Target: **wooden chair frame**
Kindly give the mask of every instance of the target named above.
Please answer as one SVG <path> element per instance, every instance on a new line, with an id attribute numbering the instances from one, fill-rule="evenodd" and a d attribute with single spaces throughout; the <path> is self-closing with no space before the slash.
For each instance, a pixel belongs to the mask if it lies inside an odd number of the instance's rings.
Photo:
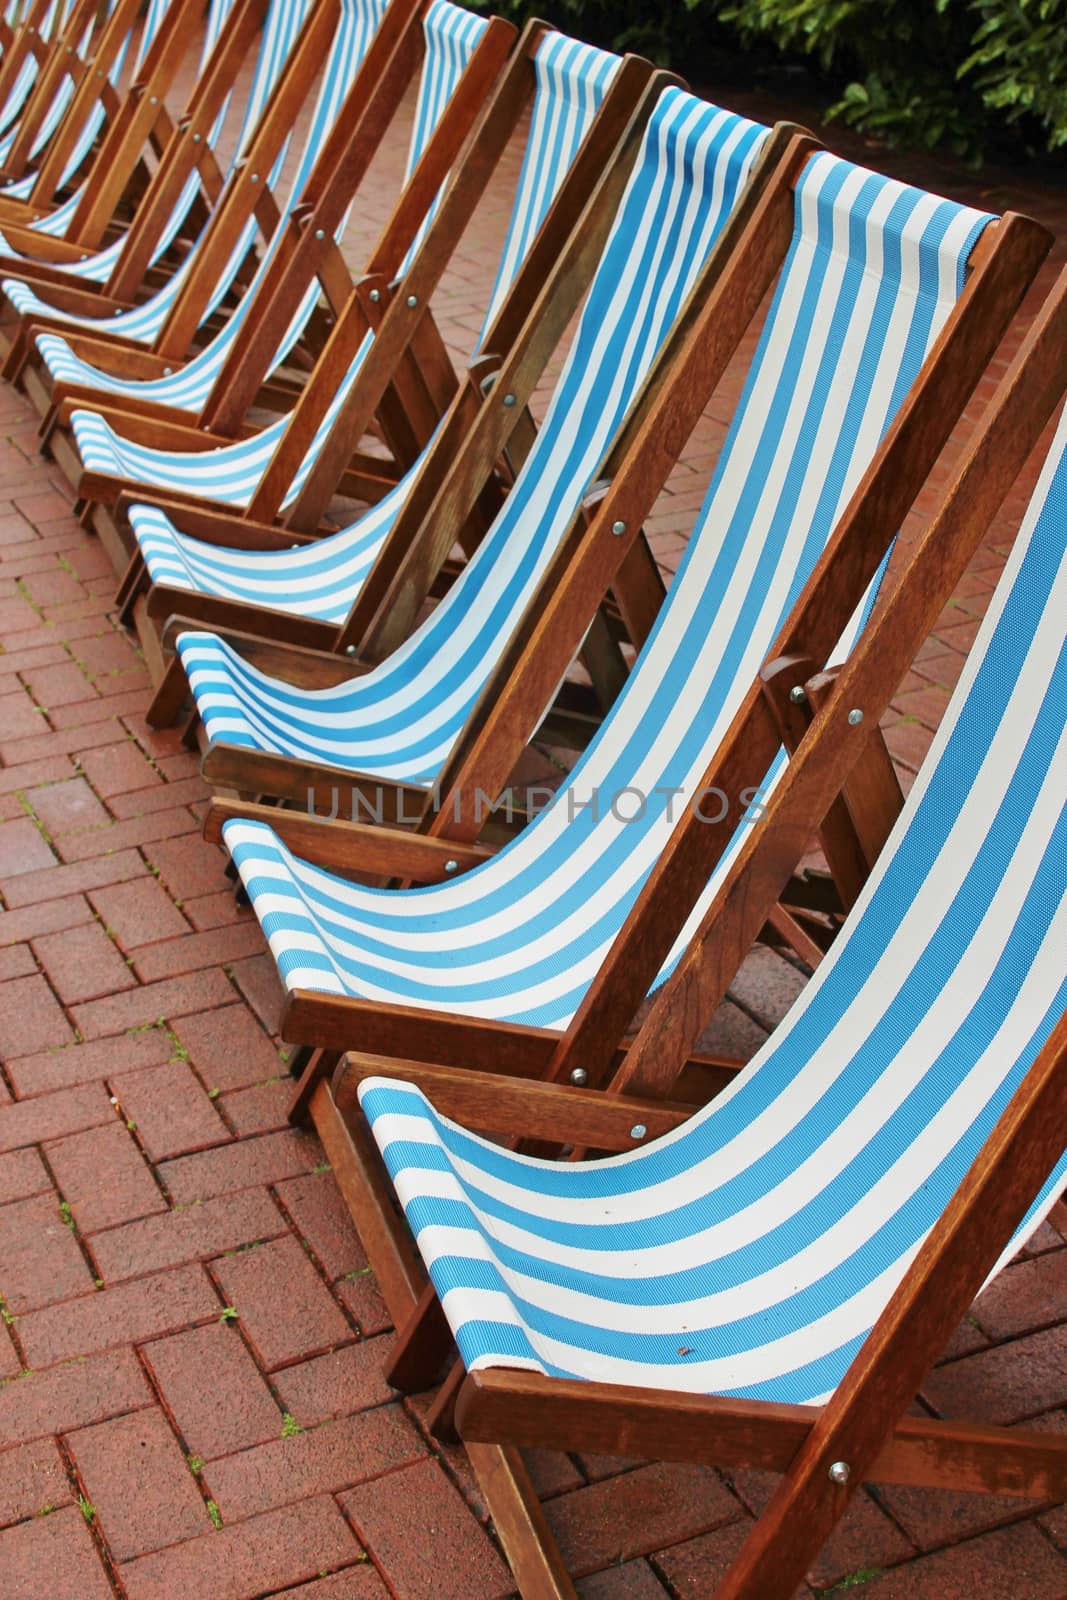
<path id="1" fill-rule="evenodd" d="M 525 1600 L 573 1600 L 574 1593 L 519 1454 L 522 1445 L 578 1449 L 782 1472 L 784 1477 L 717 1592 L 717 1600 L 788 1600 L 863 1481 L 873 1481 L 1059 1501 L 1067 1496 L 1067 1441 L 1051 1434 L 905 1416 L 921 1384 L 993 1268 L 1062 1151 L 1067 1084 L 1067 1016 L 1062 1018 L 828 1404 L 813 1408 L 552 1379 L 499 1368 L 453 1379 L 455 1418 Z M 349 1055 L 338 1068 L 332 1091 L 320 1080 L 312 1105 L 330 1108 L 323 1127 L 328 1152 L 401 1335 L 389 1372 L 393 1383 L 418 1389 L 434 1379 L 449 1351 L 450 1336 L 392 1195 L 355 1097 L 362 1079 L 384 1073 L 421 1086 L 441 1113 L 508 1139 L 558 1139 L 562 1128 L 577 1146 L 612 1151 L 633 1149 L 637 1125 L 653 1138 L 685 1121 L 692 1105 L 664 1098 L 679 1086 L 685 1050 L 716 1007 L 816 819 L 840 796 L 863 754 L 854 708 L 876 722 L 937 616 L 943 596 L 961 578 L 985 530 L 1061 398 L 1067 361 L 1067 277 L 1065 272 L 1013 361 L 902 575 L 816 709 L 759 826 L 751 831 L 680 966 L 660 991 L 637 1038 L 605 1091 L 425 1064 Z M 824 565 L 831 575 L 845 553 L 838 544 Z"/>
<path id="2" fill-rule="evenodd" d="M 566 215 L 575 219 L 565 244 L 548 228 L 539 238 L 485 342 L 485 353 L 472 365 L 367 582 L 379 586 L 384 573 L 402 571 L 411 593 L 410 623 L 442 572 L 447 551 L 463 538 L 472 516 L 484 511 L 500 457 L 513 451 L 517 434 L 527 426 L 529 397 L 587 289 L 615 214 L 645 123 L 669 78 L 661 74 L 651 82 L 608 163 L 604 153 L 607 133 L 580 154 L 580 164 L 602 172 L 582 212 L 572 199 L 575 186 L 587 191 L 588 179 L 578 166 L 558 200 Z M 315 686 L 340 682 L 367 668 L 373 658 L 355 645 L 363 594 L 341 628 L 155 585 L 148 591 L 143 613 L 162 627 L 165 650 L 183 627 L 207 624 L 218 629 L 250 658 L 292 680 Z M 206 757 L 206 775 L 217 780 L 216 759 L 225 765 L 229 775 L 219 781 L 242 792 L 303 800 L 311 783 L 340 783 L 351 802 L 343 775 L 248 751 L 248 767 L 225 746 L 213 746 Z M 780 182 L 798 150 L 816 147 L 811 137 L 783 124 L 771 133 L 748 187 L 701 277 L 705 292 L 729 258 L 731 245 L 765 186 Z M 184 670 L 177 655 L 171 655 L 150 718 L 158 725 L 173 719 L 186 695 Z M 676 331 L 650 375 L 649 384 L 661 383 L 679 336 Z M 227 544 L 232 522 L 214 530 L 207 520 L 190 531 Z M 142 582 L 143 564 L 136 557 L 120 596 L 128 606 L 135 582 Z M 423 793 L 406 789 L 397 792 L 409 816 L 423 806 Z M 427 534 L 434 540 L 434 557 L 415 566 Z"/>
<path id="3" fill-rule="evenodd" d="M 356 388 L 361 391 L 367 369 L 386 437 L 403 459 L 416 455 L 446 411 L 445 437 L 454 442 L 462 433 L 482 395 L 459 389 L 452 365 L 437 334 L 429 304 L 419 320 L 406 305 L 411 284 L 420 303 L 428 300 L 535 86 L 533 56 L 546 27 L 530 24 L 457 160 L 451 143 L 438 166 L 456 167 L 433 223 L 402 282 L 389 284 L 385 256 L 399 266 L 426 201 L 415 217 L 406 191 L 374 254 L 372 268 L 349 301 L 375 312 L 387 304 Z M 551 316 L 568 315 L 577 303 L 611 217 L 606 205 L 625 178 L 612 167 L 604 178 L 608 155 L 624 140 L 633 147 L 657 97 L 670 79 L 636 56 L 624 59 L 571 169 L 545 219 L 485 344 L 488 352 L 529 325 L 528 339 L 535 344 L 537 367 L 516 395 L 517 405 L 494 408 L 504 413 L 503 439 L 520 424 L 528 396 L 564 325 L 540 316 L 547 281 L 564 258 L 573 282 Z M 141 490 L 127 497 L 164 505 L 183 530 L 242 548 L 284 548 L 307 536 L 260 521 L 253 510 L 221 514 L 201 501 L 183 505 Z M 126 618 L 134 620 L 155 668 L 162 672 L 154 596 L 143 594 L 146 574 L 139 551 L 126 558 L 127 572 L 119 596 Z M 396 478 L 385 476 L 381 460 L 355 459 L 342 483 L 377 498 Z M 571 242 L 575 217 L 583 214 L 593 191 L 601 195 L 589 223 L 598 230 L 587 243 Z M 327 349 L 315 378 L 329 399 L 338 378 Z M 448 455 L 437 445 L 420 468 L 420 483 L 439 472 Z M 99 506 L 93 506 L 94 524 L 106 543 L 121 536 Z M 474 365 L 478 375 L 494 370 L 498 358 L 488 353 Z M 398 392 L 400 404 L 386 409 L 390 385 Z M 234 602 L 231 621 L 251 609 Z M 396 426 L 400 412 L 408 434 L 398 439 Z M 384 356 L 378 360 L 379 340 L 386 340 Z M 531 307 L 539 308 L 539 321 L 531 321 Z M 192 435 L 201 448 L 206 434 Z M 390 320 L 399 306 L 404 318 Z"/>
<path id="4" fill-rule="evenodd" d="M 259 34 L 269 0 L 236 0 L 205 69 L 193 91 L 186 111 L 177 122 L 149 186 L 124 237 L 122 251 L 108 280 L 101 285 L 73 279 L 55 259 L 35 263 L 32 273 L 21 257 L 0 258 L 0 269 L 48 294 L 59 309 L 101 318 L 130 308 L 146 280 L 154 250 L 190 174 L 198 173 L 204 203 L 215 208 L 227 183 L 210 142 L 211 131 L 233 88 L 238 71 Z M 63 334 L 72 330 L 59 318 L 36 317 L 32 320 L 19 318 L 0 325 L 0 352 L 4 357 L 3 375 L 13 382 L 18 380 L 37 333 L 47 329 Z M 29 253 L 58 249 L 64 242 L 54 240 L 44 247 L 41 235 L 29 230 L 11 232 L 11 242 Z M 265 193 L 260 203 L 269 214 L 274 201 Z M 65 247 L 79 259 L 85 252 L 78 245 Z M 261 126 L 271 110 L 268 104 Z"/>

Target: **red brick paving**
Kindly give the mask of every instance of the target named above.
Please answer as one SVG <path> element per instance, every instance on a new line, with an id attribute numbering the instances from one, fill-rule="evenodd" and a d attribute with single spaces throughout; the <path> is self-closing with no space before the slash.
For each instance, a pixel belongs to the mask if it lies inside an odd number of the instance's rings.
<path id="1" fill-rule="evenodd" d="M 219 853 L 199 838 L 198 815 L 207 790 L 177 731 L 146 728 L 146 670 L 109 610 L 113 581 L 102 549 L 79 529 L 56 472 L 37 456 L 27 405 L 6 390 L 0 393 L 0 1296 L 0 1595 L 5 1600 L 250 1600 L 284 1592 L 289 1600 L 488 1600 L 513 1589 L 466 1460 L 427 1440 L 424 1397 L 398 1402 L 381 1375 L 393 1339 L 376 1285 L 315 1138 L 285 1129 L 277 979 L 252 918 L 236 903 Z M 769 1477 L 534 1451 L 529 1466 L 585 1600 L 708 1598 L 773 1484 Z M 881 1600 L 1063 1600 L 1067 1595 L 1067 1516 L 1062 1507 L 874 1486 L 862 1494 L 813 1569 L 802 1593 L 847 1584 Z M 1048 1227 L 963 1322 L 922 1394 L 930 1411 L 1056 1429 L 1067 1427 L 1067 1244 Z M 895 697 L 885 728 L 905 785 L 921 761 L 1009 548 L 1027 485 L 1016 488 Z M 739 367 L 728 374 L 648 523 L 664 571 L 674 570 L 737 393 Z M 450 349 L 463 360 L 502 232 L 511 153 L 439 294 L 440 325 Z M 763 951 L 749 963 L 707 1035 L 709 1047 L 751 1053 L 799 985 L 797 973 Z M 893 162 L 900 175 L 984 205 L 1031 208 L 1067 235 L 1064 200 L 1015 174 L 968 175 L 915 156 Z M 385 184 L 352 224 L 353 240 L 369 238 L 385 217 Z M 830 142 L 868 162 L 872 153 L 835 128 Z M 787 109 L 737 95 L 738 108 L 766 117 Z M 904 531 L 904 540 L 935 503 L 929 488 Z M 941 484 L 964 429 L 930 481 Z M 968 422 L 992 392 L 986 380 Z M 380 167 L 396 168 L 399 139 Z"/>

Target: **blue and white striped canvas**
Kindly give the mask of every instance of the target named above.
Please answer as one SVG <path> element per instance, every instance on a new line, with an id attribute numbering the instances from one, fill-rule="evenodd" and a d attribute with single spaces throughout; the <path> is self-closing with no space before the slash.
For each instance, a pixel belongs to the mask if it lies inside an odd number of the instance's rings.
<path id="1" fill-rule="evenodd" d="M 566 1027 L 709 764 L 813 566 L 958 296 L 969 252 L 988 218 L 822 153 L 811 160 L 797 187 L 794 237 L 726 443 L 685 554 L 656 625 L 612 711 L 564 785 L 557 800 L 494 858 L 456 880 L 403 892 L 355 886 L 297 860 L 261 825 L 229 824 L 227 836 L 288 988 L 304 988 L 549 1028 Z M 522 608 L 506 610 L 551 526 L 541 510 L 520 544 L 497 540 L 522 492 L 521 478 L 494 529 L 427 623 L 388 661 L 335 690 L 306 693 L 272 683 L 209 635 L 188 635 L 179 645 L 210 737 L 270 749 L 285 748 L 383 779 L 431 784 Z M 577 492 L 594 473 L 603 444 L 585 463 Z M 644 797 L 643 807 L 611 801 L 633 788 Z M 558 501 L 570 477 L 546 490 Z"/>
<path id="2" fill-rule="evenodd" d="M 364 1084 L 361 1099 L 468 1368 L 517 1367 L 583 1379 L 791 1403 L 820 1403 L 832 1393 L 1067 1005 L 1067 425 L 1064 420 L 1008 566 L 936 740 L 875 871 L 834 947 L 776 1032 L 727 1091 L 673 1134 L 616 1158 L 571 1164 L 537 1160 L 500 1149 L 439 1116 L 419 1090 L 382 1078 Z M 1003 1265 L 1037 1226 L 1067 1181 L 1065 1156 L 1045 1183 L 999 1264 Z"/>
<path id="3" fill-rule="evenodd" d="M 285 432 L 288 419 L 281 418 L 251 438 L 234 445 L 193 455 L 144 447 L 123 439 L 104 419 L 77 413 L 72 417 L 72 428 L 85 466 L 161 489 L 175 488 L 241 507 L 249 503 Z M 540 83 L 541 114 L 532 118 L 530 138 L 538 140 L 543 157 L 518 192 L 512 228 L 532 237 L 573 158 L 592 112 L 583 121 L 574 116 L 567 121 L 568 141 L 558 138 L 558 117 L 544 107 L 582 66 L 594 80 L 595 92 L 590 95 L 594 110 L 619 59 L 554 35 L 537 52 L 557 59 L 556 69 Z M 441 36 L 431 72 L 423 79 L 437 96 L 454 89 L 463 63 L 485 23 L 444 0 L 436 0 L 427 21 L 429 37 Z M 347 396 L 358 377 L 373 337 L 368 333 L 332 399 L 284 501 L 287 505 L 297 496 Z M 431 118 L 416 116 L 415 136 L 426 137 L 431 129 Z M 437 206 L 436 200 L 408 252 L 408 262 Z M 141 511 L 135 507 L 130 522 L 140 537 Z M 548 182 L 543 175 L 551 160 Z"/>

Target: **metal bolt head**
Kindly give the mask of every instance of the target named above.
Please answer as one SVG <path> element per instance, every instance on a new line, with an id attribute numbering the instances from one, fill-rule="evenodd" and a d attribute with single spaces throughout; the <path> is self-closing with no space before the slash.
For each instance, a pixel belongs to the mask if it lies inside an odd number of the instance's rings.
<path id="1" fill-rule="evenodd" d="M 454 874 L 458 869 L 458 861 L 453 858 L 449 858 L 444 864 L 444 870 L 446 874 Z"/>
<path id="2" fill-rule="evenodd" d="M 158 104 L 158 96 L 153 95 L 149 97 L 149 103 L 153 105 Z"/>
<path id="3" fill-rule="evenodd" d="M 376 304 L 380 302 L 381 295 L 379 289 L 371 289 L 369 292 L 369 298 L 371 302 Z"/>
<path id="4" fill-rule="evenodd" d="M 588 1074 L 585 1068 L 577 1067 L 570 1072 L 570 1079 L 571 1083 L 577 1086 L 584 1086 L 588 1080 Z"/>
<path id="5" fill-rule="evenodd" d="M 251 184 L 258 184 L 259 180 L 259 173 L 252 173 L 250 178 Z"/>
<path id="6" fill-rule="evenodd" d="M 626 530 L 626 521 L 618 520 L 611 525 L 611 531 L 614 536 L 620 536 L 624 534 Z"/>
<path id="7" fill-rule="evenodd" d="M 419 302 L 416 295 L 412 294 L 407 296 L 406 301 L 407 308 L 415 308 Z"/>
<path id="8" fill-rule="evenodd" d="M 509 393 L 504 394 L 502 404 L 507 408 L 514 408 L 516 404 L 516 398 L 515 393 Z"/>
<path id="9" fill-rule="evenodd" d="M 350 657 L 354 657 L 357 652 L 357 648 L 354 644 L 350 644 L 345 647 L 345 654 Z"/>
<path id="10" fill-rule="evenodd" d="M 325 232 L 322 228 L 315 230 L 315 236 L 316 240 L 323 240 L 325 237 Z"/>
<path id="11" fill-rule="evenodd" d="M 194 133 L 192 136 L 193 142 L 200 142 L 202 137 L 200 133 Z"/>
<path id="12" fill-rule="evenodd" d="M 853 708 L 848 712 L 847 721 L 850 726 L 858 726 L 864 721 L 864 713 L 862 709 L 858 708 Z"/>
<path id="13" fill-rule="evenodd" d="M 802 685 L 796 685 L 789 691 L 789 698 L 790 702 L 797 705 L 804 704 L 807 698 L 805 690 Z"/>
<path id="14" fill-rule="evenodd" d="M 168 376 L 172 374 L 172 368 L 167 365 L 164 369 L 164 375 Z"/>
<path id="15" fill-rule="evenodd" d="M 631 1138 L 638 1140 L 642 1139 L 646 1136 L 647 1130 L 646 1125 L 638 1123 L 633 1126 L 630 1131 Z"/>
<path id="16" fill-rule="evenodd" d="M 846 1485 L 850 1478 L 850 1465 L 844 1461 L 836 1461 L 829 1466 L 828 1474 L 830 1481 L 838 1485 Z"/>

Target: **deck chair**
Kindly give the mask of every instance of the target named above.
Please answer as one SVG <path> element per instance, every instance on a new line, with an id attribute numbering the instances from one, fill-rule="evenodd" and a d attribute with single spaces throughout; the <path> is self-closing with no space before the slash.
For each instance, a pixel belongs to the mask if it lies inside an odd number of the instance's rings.
<path id="1" fill-rule="evenodd" d="M 502 22 L 489 23 L 447 3 L 403 2 L 389 7 L 361 70 L 342 100 L 345 72 L 335 73 L 336 87 L 322 97 L 283 211 L 255 275 L 228 323 L 186 360 L 196 327 L 196 307 L 176 301 L 147 351 L 110 346 L 97 339 L 39 334 L 36 341 L 40 366 L 27 365 L 23 380 L 47 414 L 44 443 L 76 483 L 81 478 L 82 463 L 65 440 L 65 425 L 73 408 L 109 400 L 108 418 L 119 423 L 128 413 L 210 429 L 208 406 L 226 384 L 251 339 L 269 324 L 274 330 L 269 359 L 261 360 L 251 397 L 284 410 L 296 393 L 277 376 L 314 315 L 321 287 L 335 311 L 351 292 L 351 277 L 337 246 L 361 180 L 391 124 L 400 98 L 421 65 L 421 75 L 400 214 L 394 213 L 379 252 L 381 267 L 396 267 L 410 242 L 417 221 L 428 217 L 431 204 L 510 49 L 515 31 Z M 401 29 L 384 64 L 377 44 L 383 32 L 395 33 Z M 276 290 L 285 289 L 287 317 L 277 305 Z M 308 235 L 317 243 L 314 252 L 300 248 Z"/>
<path id="2" fill-rule="evenodd" d="M 295 1099 L 327 1137 L 335 1116 L 323 1074 L 343 1047 L 459 1065 L 481 1065 L 596 1084 L 613 1068 L 620 1042 L 647 995 L 681 960 L 717 859 L 709 841 L 737 825 L 781 771 L 780 732 L 770 714 L 745 726 L 743 768 L 718 779 L 736 718 L 751 710 L 758 668 L 780 654 L 812 676 L 859 630 L 879 565 L 1048 244 L 1042 230 L 1018 217 L 999 222 L 818 153 L 772 209 L 786 240 L 796 230 L 734 421 L 684 560 L 635 666 L 611 711 L 552 805 L 495 855 L 465 836 L 428 838 L 284 813 L 213 806 L 207 834 L 224 838 L 267 936 L 287 992 L 283 1035 L 319 1052 L 308 1060 Z M 617 511 L 657 492 L 647 468 L 685 437 L 706 400 L 696 375 L 722 369 L 723 311 L 744 287 L 753 313 L 776 264 L 764 215 L 754 215 L 732 272 L 702 307 L 674 385 L 652 409 L 599 514 L 610 518 L 585 545 L 610 584 Z M 473 668 L 463 628 L 451 621 L 452 661 L 407 647 L 354 683 L 380 693 L 398 661 L 417 660 L 423 676 L 407 678 L 421 720 L 408 722 L 400 692 L 383 699 L 378 723 L 366 721 L 380 779 L 431 787 L 430 759 L 445 755 L 437 671 L 459 657 L 465 690 Z M 272 725 L 248 690 L 263 693 L 264 677 L 209 635 L 181 642 L 208 734 L 236 745 Z M 529 611 L 551 633 L 562 617 L 572 624 L 581 590 L 561 583 Z M 723 816 L 676 814 L 678 804 L 722 789 L 728 798 Z M 346 872 L 418 879 L 421 888 L 399 890 L 349 882 Z M 569 656 L 531 651 L 533 675 L 560 674 Z M 445 617 L 488 540 L 432 615 Z M 658 922 L 646 924 L 646 897 L 653 896 Z M 697 1071 L 717 1072 L 719 1062 L 696 1060 Z"/>
<path id="3" fill-rule="evenodd" d="M 19 222 L 33 233 L 62 239 L 65 247 L 79 245 L 85 254 L 97 247 L 109 225 L 116 227 L 120 202 L 131 207 L 150 181 L 145 162 L 146 150 L 159 158 L 174 127 L 164 101 L 187 51 L 190 29 L 197 31 L 201 0 L 154 0 L 148 8 L 126 91 L 121 97 L 111 95 L 110 79 L 105 79 L 101 99 L 107 119 L 106 131 L 98 126 L 95 105 L 86 105 L 96 91 L 91 76 L 84 79 L 65 117 L 34 172 L 0 191 L 0 222 Z M 85 174 L 65 201 L 57 197 Z M 210 42 L 215 31 L 209 17 L 205 35 Z M 109 25 L 118 27 L 122 20 L 117 9 Z M 35 238 L 37 251 L 46 248 Z"/>
<path id="4" fill-rule="evenodd" d="M 883 282 L 866 265 L 874 243 L 854 225 L 855 255 L 834 260 L 825 275 L 826 239 L 849 236 L 851 217 L 865 217 L 878 190 L 873 227 L 921 229 L 935 201 L 824 155 L 797 148 L 779 184 L 746 220 L 731 262 L 685 322 L 654 409 L 634 408 L 631 447 L 607 457 L 607 474 L 614 481 L 587 532 L 574 513 L 600 470 L 612 432 L 637 396 L 640 368 L 615 417 L 602 417 L 596 368 L 583 339 L 599 348 L 604 372 L 614 373 L 614 352 L 602 328 L 627 338 L 636 316 L 610 251 L 566 380 L 498 521 L 433 615 L 377 664 L 365 663 L 356 677 L 344 671 L 345 662 L 206 634 L 178 635 L 178 651 L 209 741 L 204 769 L 213 783 L 346 815 L 423 819 L 443 839 L 470 846 L 480 827 L 468 828 L 464 804 L 500 793 L 636 540 L 686 429 L 692 427 L 782 260 L 787 261 L 728 449 L 736 451 L 738 477 L 718 485 L 697 524 L 714 551 L 716 530 L 729 522 L 734 543 L 719 557 L 717 580 L 753 527 L 772 539 L 750 595 L 738 579 L 721 621 L 724 642 L 740 653 L 724 658 L 714 689 L 674 682 L 643 692 L 698 708 L 709 721 L 691 748 L 707 752 L 750 682 L 752 657 L 740 645 L 765 654 L 851 489 L 874 455 L 882 432 L 918 374 L 922 356 L 946 318 L 967 324 L 972 293 L 981 301 L 991 280 L 976 271 L 956 313 L 952 305 L 962 283 L 941 263 L 942 279 L 931 305 L 928 278 L 915 315 L 927 316 L 907 343 L 914 286 L 893 267 L 915 244 L 903 230 L 888 248 Z M 829 343 L 821 326 L 795 309 L 839 294 L 836 329 L 870 313 L 855 297 L 859 281 L 882 293 L 878 316 L 897 302 L 896 342 L 879 348 L 876 333 L 860 320 L 860 372 L 837 330 Z M 823 439 L 826 454 L 804 459 L 808 475 L 794 526 L 792 496 L 802 465 L 792 459 L 794 434 L 778 435 L 781 405 L 794 373 L 819 373 L 819 385 L 798 402 L 793 426 Z M 626 253 L 626 229 L 647 207 L 641 184 L 654 184 L 670 116 L 689 109 L 681 96 L 649 124 L 644 166 L 633 182 L 634 212 L 624 216 L 612 248 Z M 928 442 L 944 439 L 980 370 L 964 362 L 945 388 L 927 377 L 931 397 Z M 639 873 L 638 827 L 627 849 L 610 817 L 601 818 L 589 842 L 593 881 L 621 849 L 628 857 L 625 871 Z M 578 840 L 590 831 L 574 817 L 574 832 L 563 822 L 563 808 L 537 823 L 582 900 L 573 867 Z M 554 466 L 558 439 L 582 440 L 592 411 L 601 430 L 591 434 L 581 476 Z M 522 1024 L 567 1026 L 567 1004 L 554 1014 L 536 1003 Z M 276 558 L 292 593 L 298 555 L 316 577 L 311 557 L 324 547 Z M 855 396 L 851 408 L 823 406 L 824 385 Z M 761 491 L 770 462 L 785 485 L 780 501 Z M 953 214 L 957 229 L 967 224 L 977 236 L 985 222 L 968 212 Z M 648 828 L 649 861 L 667 810 L 643 825 Z M 1003 326 L 1004 308 L 977 312 L 989 329 Z M 611 938 L 583 952 L 591 975 Z M 518 877 L 532 883 L 537 844 Z M 640 643 L 653 624 L 639 617 L 631 624 Z M 1015 287 L 1020 291 L 1034 267 L 1020 264 Z M 168 600 L 179 613 L 184 603 L 177 583 Z M 1005 224 L 997 251 L 1022 223 Z M 718 603 L 712 596 L 702 598 L 705 621 Z M 677 770 L 664 771 L 662 783 L 683 781 Z M 529 640 L 530 650 L 514 645 L 517 629 Z M 589 791 L 580 769 L 573 778 L 583 795 Z M 519 954 L 524 913 L 515 914 Z M 672 674 L 669 656 L 653 672 Z M 403 985 L 390 997 L 407 1005 Z M 569 397 L 568 383 L 577 384 L 579 400 Z M 428 525 L 435 525 L 439 507 L 431 508 Z"/>
<path id="5" fill-rule="evenodd" d="M 333 329 L 318 364 L 290 416 L 227 448 L 196 429 L 162 429 L 155 421 L 139 424 L 143 439 L 173 439 L 183 448 L 169 451 L 124 440 L 100 416 L 75 410 L 71 423 L 85 467 L 77 492 L 92 504 L 91 521 L 105 539 L 111 534 L 108 501 L 121 491 L 135 462 L 156 481 L 128 498 L 130 526 L 139 521 L 138 499 L 150 492 L 163 518 L 200 519 L 214 525 L 218 503 L 249 539 L 260 538 L 265 516 L 267 543 L 279 542 L 269 518 L 295 498 L 330 430 L 332 416 L 349 392 L 359 389 L 372 421 L 407 371 L 423 390 L 424 339 L 433 334 L 430 406 L 415 392 L 413 407 L 403 406 L 407 434 L 401 438 L 382 411 L 381 428 L 401 468 L 419 457 L 459 385 L 431 316 L 435 287 L 524 108 L 534 97 L 545 110 L 531 119 L 529 137 L 539 145 L 538 159 L 526 166 L 512 232 L 520 247 L 508 264 L 502 292 L 537 240 L 542 273 L 553 260 L 541 224 L 561 245 L 601 172 L 601 160 L 586 158 L 583 136 L 595 117 L 611 149 L 651 68 L 633 59 L 621 73 L 618 58 L 531 23 L 472 134 L 428 228 L 423 229 L 392 274 L 392 284 L 377 276 L 364 297 L 356 290 L 338 323 L 350 335 L 356 318 L 363 318 L 363 335 L 339 367 Z M 526 273 L 523 288 L 531 304 L 541 283 Z M 286 529 L 282 544 L 296 542 Z"/>
<path id="6" fill-rule="evenodd" d="M 970 1303 L 1047 1215 L 1067 1181 L 1063 1108 L 1067 1094 L 1067 521 L 1067 419 L 1064 415 L 1005 571 L 932 747 L 876 867 L 834 948 L 767 1043 L 720 1097 L 658 1139 L 633 1148 L 663 1101 L 554 1090 L 556 1131 L 622 1153 L 578 1163 L 535 1160 L 467 1131 L 464 1122 L 522 1136 L 546 1120 L 545 1087 L 479 1075 L 460 1110 L 461 1092 L 383 1074 L 382 1065 L 352 1057 L 340 1070 L 336 1096 L 358 1128 L 357 1094 L 468 1372 L 455 1416 L 523 1595 L 574 1597 L 517 1450 L 540 1446 L 773 1470 L 785 1475 L 716 1592 L 717 1600 L 789 1600 L 861 1483 L 871 1481 L 1059 1500 L 1067 1498 L 1067 1440 L 1052 1434 L 904 1414 Z M 832 796 L 853 759 L 857 707 L 876 719 L 937 609 L 947 566 L 959 576 L 1000 496 L 1062 393 L 1067 360 L 1067 278 L 1056 306 L 1013 369 L 898 588 L 846 668 L 711 911 L 722 923 L 752 885 L 761 902 L 814 792 Z M 672 1031 L 670 1007 L 646 1021 L 649 1038 Z"/>
<path id="7" fill-rule="evenodd" d="M 158 513 L 136 511 L 146 578 L 157 580 L 147 596 L 147 618 L 185 612 L 197 601 L 237 626 L 258 626 L 265 632 L 311 624 L 334 638 L 385 540 L 405 537 L 405 527 L 432 498 L 454 462 L 463 474 L 472 446 L 491 465 L 510 445 L 509 431 L 593 277 L 573 352 L 554 395 L 546 425 L 509 493 L 525 527 L 532 510 L 558 499 L 555 517 L 567 521 L 605 445 L 633 399 L 705 261 L 731 218 L 767 137 L 765 128 L 707 105 L 661 82 L 651 84 L 609 162 L 598 154 L 599 180 L 583 214 L 571 201 L 570 179 L 559 197 L 570 235 L 565 245 L 543 233 L 511 285 L 507 280 L 518 265 L 514 228 L 471 369 L 471 378 L 422 461 L 377 508 L 343 532 L 297 551 L 248 557 L 173 535 L 168 550 Z M 200 593 L 168 583 L 168 573 L 184 558 L 204 562 Z M 176 656 L 151 715 L 162 720 L 176 708 L 164 709 L 172 686 L 179 702 L 184 693 L 181 660 Z M 543 172 L 531 144 L 518 191 L 516 217 L 527 215 L 526 187 Z M 642 225 L 646 207 L 656 207 L 670 225 L 666 245 Z M 780 164 L 792 130 L 783 130 L 760 170 L 763 176 Z M 305 584 L 301 571 L 315 580 L 299 613 L 291 600 Z M 479 390 L 485 375 L 500 370 L 484 401 Z M 540 117 L 551 111 L 552 97 L 543 93 L 538 103 Z M 571 437 L 581 449 L 577 467 L 565 443 Z M 539 475 L 538 462 L 551 462 L 551 479 Z M 228 563 L 236 580 L 225 584 Z"/>
<path id="8" fill-rule="evenodd" d="M 232 226 L 246 253 L 254 246 L 259 216 L 270 226 L 277 214 L 272 188 L 280 173 L 296 114 L 322 58 L 314 53 L 333 9 L 329 0 L 237 0 L 193 94 L 189 113 L 181 121 L 128 234 L 107 247 L 60 270 L 19 262 L 19 279 L 5 279 L 1 290 L 19 321 L 0 330 L 9 342 L 4 375 L 16 380 L 26 359 L 29 331 L 44 326 L 97 325 L 122 317 L 121 331 L 147 340 L 174 300 L 183 292 L 202 294 L 212 312 L 219 311 L 234 285 L 235 273 L 205 283 L 196 248 L 188 253 L 180 269 L 142 305 L 131 305 L 146 272 L 171 244 L 202 191 L 212 203 L 211 217 L 202 233 Z M 234 155 L 224 175 L 214 154 L 237 73 L 263 22 L 251 84 L 244 99 Z"/>
<path id="9" fill-rule="evenodd" d="M 46 67 L 57 42 L 57 35 L 65 26 L 73 0 L 34 0 L 16 31 L 0 66 L 0 138 L 9 150 L 17 131 L 18 118 L 30 99 L 41 72 Z"/>

